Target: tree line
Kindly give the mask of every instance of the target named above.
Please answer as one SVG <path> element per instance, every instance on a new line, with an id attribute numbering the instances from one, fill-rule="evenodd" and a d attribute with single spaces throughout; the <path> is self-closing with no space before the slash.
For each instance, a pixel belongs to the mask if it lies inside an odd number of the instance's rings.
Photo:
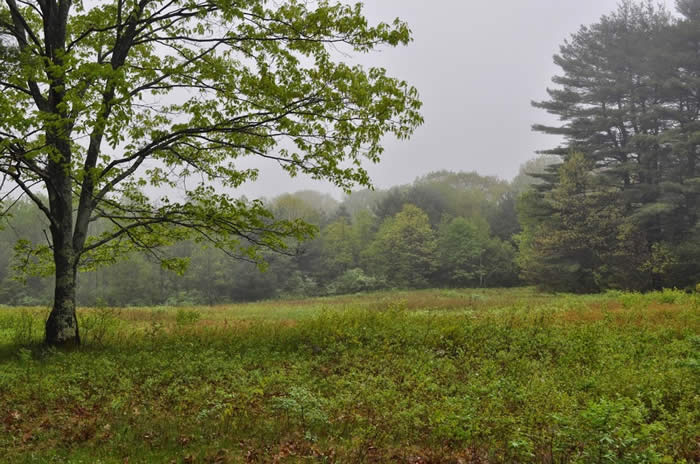
<path id="1" fill-rule="evenodd" d="M 309 190 L 283 195 L 265 202 L 277 219 L 294 221 L 300 219 L 316 227 L 315 238 L 290 246 L 288 253 L 269 252 L 266 256 L 267 267 L 261 273 L 255 263 L 230 257 L 224 251 L 185 239 L 163 250 L 170 259 L 188 261 L 180 273 L 165 269 L 160 260 L 145 253 L 133 253 L 127 260 L 86 270 L 81 277 L 77 292 L 79 304 L 140 305 L 176 304 L 211 304 L 282 297 L 300 297 L 350 293 L 388 288 L 420 288 L 432 286 L 478 287 L 520 285 L 516 260 L 516 236 L 520 230 L 515 206 L 517 196 L 539 181 L 526 173 L 544 172 L 546 166 L 555 160 L 551 157 L 542 157 L 523 166 L 521 173 L 511 182 L 472 173 L 436 172 L 417 179 L 414 183 L 385 190 L 360 190 L 338 201 L 329 195 Z M 27 276 L 41 270 L 32 268 L 32 261 L 18 237 L 36 244 L 45 242 L 46 222 L 30 202 L 19 202 L 0 234 L 0 301 L 7 304 L 47 304 L 51 301 L 52 276 Z M 100 222 L 90 226 L 99 229 Z"/>

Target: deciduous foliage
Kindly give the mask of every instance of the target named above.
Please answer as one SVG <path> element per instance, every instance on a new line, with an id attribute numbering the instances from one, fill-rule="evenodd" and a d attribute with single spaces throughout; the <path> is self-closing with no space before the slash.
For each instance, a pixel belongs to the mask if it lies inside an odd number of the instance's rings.
<path id="1" fill-rule="evenodd" d="M 393 218 L 384 222 L 377 234 L 375 241 L 368 250 L 369 255 L 374 264 L 374 268 L 392 284 L 398 286 L 423 287 L 427 285 L 436 267 L 435 254 L 437 245 L 427 214 L 414 205 L 406 204 L 401 211 Z"/>
<path id="2" fill-rule="evenodd" d="M 454 286 L 465 287 L 483 287 L 489 284 L 493 276 L 499 285 L 509 285 L 517 282 L 516 271 L 514 265 L 514 249 L 509 243 L 491 235 L 488 222 L 480 217 L 466 219 L 462 217 L 457 217 L 448 222 L 443 223 L 439 230 L 438 247 L 438 255 L 441 277 Z"/>
<path id="3" fill-rule="evenodd" d="M 322 241 L 323 245 L 323 271 L 333 276 L 337 276 L 347 271 L 355 266 L 355 242 L 351 225 L 345 217 L 341 218 L 327 226 L 323 231 Z"/>
<path id="4" fill-rule="evenodd" d="M 398 20 L 391 24 L 368 25 L 360 5 L 350 6 L 323 0 L 316 2 L 251 0 L 237 1 L 148 0 L 88 2 L 64 0 L 6 1 L 0 8 L 0 36 L 4 39 L 0 72 L 0 175 L 36 204 L 50 222 L 49 244 L 34 252 L 52 266 L 56 277 L 53 309 L 46 325 L 46 342 L 59 346 L 79 343 L 75 306 L 76 273 L 81 266 L 97 264 L 136 249 L 145 250 L 166 266 L 179 267 L 181 263 L 160 252 L 163 246 L 179 240 L 207 241 L 234 256 L 260 262 L 263 249 L 285 250 L 289 239 L 303 239 L 313 231 L 301 221 L 275 220 L 263 203 L 232 198 L 220 187 L 236 187 L 258 176 L 257 170 L 238 168 L 239 157 L 254 156 L 276 160 L 291 175 L 303 172 L 345 188 L 370 182 L 360 160 L 378 161 L 384 134 L 408 137 L 420 122 L 418 93 L 405 82 L 387 76 L 383 69 L 366 69 L 336 61 L 337 49 L 364 53 L 382 45 L 396 46 L 410 41 L 408 26 Z M 182 198 L 152 200 L 142 191 L 145 186 L 185 188 Z M 88 225 L 102 218 L 109 227 L 93 236 Z M 36 193 L 39 187 L 49 196 L 46 201 Z"/>
<path id="5" fill-rule="evenodd" d="M 285 254 L 263 251 L 262 255 L 267 265 L 264 273 L 257 272 L 255 263 L 231 259 L 221 250 L 185 240 L 158 249 L 159 254 L 173 261 L 190 262 L 180 275 L 164 270 L 153 255 L 136 251 L 130 254 L 128 261 L 93 268 L 82 274 L 77 290 L 80 305 L 152 305 L 211 304 L 285 297 L 296 297 L 350 293 L 389 287 L 411 288 L 416 282 L 387 281 L 384 262 L 375 256 L 377 232 L 394 220 L 396 214 L 381 219 L 371 211 L 388 195 L 382 190 L 364 190 L 347 196 L 341 204 L 319 193 L 306 191 L 283 195 L 263 202 L 278 219 L 292 221 L 301 219 L 320 231 L 313 239 L 294 245 L 295 253 Z M 517 184 L 500 199 L 495 193 L 484 196 L 484 186 L 501 191 L 502 182 L 468 173 L 452 173 L 440 172 L 419 178 L 414 185 L 401 186 L 396 189 L 405 192 L 431 178 L 431 189 L 447 192 L 446 210 L 435 210 L 443 220 L 424 238 L 438 241 L 432 265 L 436 271 L 429 276 L 430 286 L 509 286 L 518 284 L 512 235 L 518 226 L 514 208 L 510 206 Z M 0 224 L 6 226 L 0 233 L 0 301 L 6 304 L 48 304 L 51 278 L 25 278 L 16 271 L 30 263 L 36 264 L 36 258 L 31 252 L 37 244 L 46 243 L 44 232 L 48 227 L 39 210 L 30 201 L 21 200 L 13 207 L 13 216 L 5 216 Z M 452 251 L 477 245 L 470 234 L 444 234 L 444 226 L 454 221 L 476 224 L 487 240 L 478 243 L 485 248 L 480 264 L 464 261 L 446 265 L 444 248 Z M 472 279 L 451 279 L 450 272 L 473 272 L 476 265 L 479 273 Z M 103 219 L 93 222 L 91 230 L 97 234 L 110 225 Z M 12 252 L 18 236 L 29 239 L 27 245 Z M 456 205 L 475 205 L 460 210 Z"/>
<path id="6" fill-rule="evenodd" d="M 445 273 L 448 280 L 458 285 L 467 286 L 476 284 L 482 286 L 485 275 L 484 256 L 489 238 L 488 224 L 483 220 L 467 220 L 460 217 L 452 220 L 441 227 L 438 243 L 438 251 L 441 269 Z"/>

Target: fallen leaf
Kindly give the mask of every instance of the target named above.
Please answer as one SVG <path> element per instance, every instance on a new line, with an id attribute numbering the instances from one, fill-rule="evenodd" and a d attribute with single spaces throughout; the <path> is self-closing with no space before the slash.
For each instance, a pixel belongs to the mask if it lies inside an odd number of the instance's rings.
<path id="1" fill-rule="evenodd" d="M 31 431 L 27 431 L 29 432 L 24 433 L 22 437 L 22 443 L 26 443 L 32 440 L 34 437 Z"/>

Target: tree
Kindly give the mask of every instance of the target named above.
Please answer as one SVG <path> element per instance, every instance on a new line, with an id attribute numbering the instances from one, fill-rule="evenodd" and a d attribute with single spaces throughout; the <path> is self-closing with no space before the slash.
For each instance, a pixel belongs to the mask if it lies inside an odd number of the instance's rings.
<path id="1" fill-rule="evenodd" d="M 380 221 L 384 221 L 393 217 L 401 211 L 407 201 L 407 192 L 408 188 L 405 186 L 397 186 L 390 189 L 381 196 L 380 200 L 374 203 L 372 211 Z"/>
<path id="2" fill-rule="evenodd" d="M 50 286 L 46 279 L 39 276 L 22 276 L 15 272 L 16 269 L 35 265 L 35 260 L 33 254 L 24 254 L 12 253 L 17 244 L 21 244 L 27 241 L 44 241 L 42 230 L 46 228 L 46 220 L 30 201 L 20 198 L 12 203 L 12 213 L 0 218 L 0 301 L 7 304 L 45 305 L 49 302 Z"/>
<path id="3" fill-rule="evenodd" d="M 445 282 L 458 286 L 474 286 L 483 287 L 490 284 L 492 276 L 495 283 L 502 283 L 509 284 L 513 283 L 515 274 L 513 263 L 514 259 L 512 246 L 496 237 L 491 237 L 488 222 L 479 216 L 469 219 L 458 217 L 448 222 L 444 222 L 441 226 L 438 239 L 438 255 L 442 276 Z"/>
<path id="4" fill-rule="evenodd" d="M 291 176 L 302 173 L 346 187 L 370 184 L 360 160 L 378 161 L 382 150 L 380 142 L 385 133 L 407 138 L 421 121 L 417 91 L 402 81 L 389 77 L 383 69 L 365 69 L 333 60 L 335 49 L 363 53 L 382 45 L 396 46 L 410 41 L 409 27 L 397 20 L 390 24 L 368 25 L 360 6 L 328 2 L 245 0 L 234 2 L 215 0 L 116 0 L 86 3 L 67 0 L 38 0 L 34 2 L 5 1 L 0 8 L 0 35 L 17 51 L 14 66 L 0 74 L 0 174 L 39 207 L 49 221 L 50 243 L 36 250 L 53 268 L 55 275 L 54 305 L 46 324 L 46 343 L 53 345 L 76 345 L 80 341 L 75 310 L 75 290 L 78 270 L 137 249 L 146 250 L 165 265 L 178 268 L 182 264 L 159 252 L 162 246 L 184 238 L 210 242 L 235 257 L 260 262 L 262 249 L 285 250 L 289 239 L 304 239 L 312 229 L 299 221 L 275 220 L 262 202 L 231 198 L 225 191 L 257 177 L 258 170 L 237 168 L 239 158 L 250 155 L 277 161 Z M 143 188 L 183 188 L 180 198 L 150 200 Z M 98 218 L 110 222 L 110 230 L 91 236 L 89 225 Z M 45 202 L 37 192 L 42 188 L 49 200 Z"/>
<path id="5" fill-rule="evenodd" d="M 492 234 L 504 241 L 508 241 L 512 240 L 513 236 L 521 231 L 517 216 L 516 205 L 517 197 L 515 192 L 511 191 L 506 193 L 496 206 L 489 210 L 488 221 Z"/>
<path id="6" fill-rule="evenodd" d="M 557 166 L 561 164 L 561 160 L 559 156 L 551 155 L 541 155 L 536 158 L 529 160 L 521 165 L 518 173 L 511 183 L 510 188 L 512 192 L 518 195 L 538 186 L 543 184 L 552 179 L 552 171 L 556 171 Z"/>
<path id="7" fill-rule="evenodd" d="M 459 217 L 443 224 L 440 230 L 438 244 L 438 251 L 440 264 L 446 279 L 454 285 L 463 286 L 475 285 L 482 286 L 485 277 L 484 256 L 489 238 L 489 226 L 483 218 L 477 218 L 470 220 Z"/>
<path id="8" fill-rule="evenodd" d="M 373 262 L 372 266 L 374 273 L 386 278 L 389 283 L 398 287 L 423 287 L 427 285 L 436 267 L 436 241 L 427 215 L 420 208 L 407 203 L 395 217 L 386 220 L 381 226 L 373 243 L 365 252 Z"/>
<path id="9" fill-rule="evenodd" d="M 366 271 L 367 269 L 363 260 L 363 252 L 372 242 L 379 226 L 376 217 L 371 214 L 369 210 L 361 210 L 352 216 L 352 224 L 351 228 L 353 248 L 353 257 L 355 262 Z"/>
<path id="10" fill-rule="evenodd" d="M 495 177 L 482 176 L 475 172 L 461 172 L 437 171 L 418 178 L 410 185 L 395 187 L 383 193 L 374 206 L 373 211 L 381 219 L 392 217 L 401 211 L 405 204 L 412 204 L 418 207 L 427 214 L 433 227 L 438 227 L 446 215 L 452 217 L 461 216 L 465 217 L 486 216 L 491 208 L 495 207 L 508 190 L 508 183 Z"/>
<path id="11" fill-rule="evenodd" d="M 370 189 L 365 189 L 353 192 L 345 197 L 342 204 L 350 215 L 353 216 L 361 211 L 375 211 L 382 199 L 387 193 L 386 191 Z"/>
<path id="12" fill-rule="evenodd" d="M 542 193 L 532 190 L 521 197 L 519 209 L 523 231 L 519 236 L 519 253 L 518 260 L 524 279 L 548 290 L 580 292 L 592 292 L 611 287 L 643 288 L 647 285 L 640 272 L 646 253 L 646 240 L 631 223 L 625 220 L 624 207 L 616 190 L 600 188 L 601 177 L 590 173 L 592 162 L 580 153 L 573 153 L 559 169 L 557 182 L 552 190 Z"/>
<path id="13" fill-rule="evenodd" d="M 354 248 L 352 229 L 351 225 L 345 217 L 342 217 L 326 226 L 321 233 L 323 254 L 322 265 L 324 274 L 328 279 L 332 279 L 354 267 L 355 263 Z"/>
<path id="14" fill-rule="evenodd" d="M 584 154 L 602 192 L 616 191 L 626 223 L 624 235 L 646 242 L 645 255 L 659 255 L 664 248 L 676 255 L 689 250 L 684 244 L 697 240 L 700 188 L 700 116 L 697 92 L 700 67 L 698 0 L 680 0 L 676 5 L 685 18 L 677 19 L 651 1 L 639 2 L 624 0 L 616 11 L 588 27 L 584 27 L 562 46 L 554 61 L 563 72 L 553 79 L 558 88 L 548 89 L 550 99 L 533 104 L 557 116 L 563 123 L 558 126 L 535 125 L 534 130 L 565 136 L 564 145 L 545 152 L 566 157 L 573 150 Z M 685 258 L 685 272 L 678 272 L 679 262 L 664 267 L 667 272 L 686 276 L 672 284 L 685 287 L 700 276 L 700 255 Z M 556 177 L 549 177 L 546 185 L 537 187 L 545 190 L 555 185 Z M 657 275 L 652 286 L 657 288 L 663 285 L 665 278 Z"/>
<path id="15" fill-rule="evenodd" d="M 514 245 L 508 240 L 503 240 L 496 236 L 491 238 L 487 243 L 486 253 L 485 251 L 483 265 L 485 272 L 482 279 L 482 285 L 491 286 L 509 287 L 518 285 L 519 281 L 518 276 L 518 271 L 516 263 L 516 251 Z"/>
<path id="16" fill-rule="evenodd" d="M 582 28 L 561 46 L 559 54 L 553 59 L 563 72 L 551 80 L 559 87 L 548 89 L 549 100 L 532 103 L 536 107 L 544 109 L 568 123 L 560 126 L 535 125 L 534 130 L 566 137 L 567 144 L 547 151 L 546 153 L 566 156 L 572 148 L 594 159 L 596 167 L 607 167 L 610 175 L 625 183 L 632 182 L 632 167 L 640 161 L 638 154 L 632 149 L 633 137 L 657 133 L 666 121 L 658 117 L 660 108 L 654 104 L 660 97 L 658 76 L 652 76 L 660 67 L 663 62 L 657 50 L 670 23 L 669 12 L 655 8 L 651 3 L 637 4 L 630 0 L 624 0 L 614 13 L 602 17 L 599 23 Z"/>

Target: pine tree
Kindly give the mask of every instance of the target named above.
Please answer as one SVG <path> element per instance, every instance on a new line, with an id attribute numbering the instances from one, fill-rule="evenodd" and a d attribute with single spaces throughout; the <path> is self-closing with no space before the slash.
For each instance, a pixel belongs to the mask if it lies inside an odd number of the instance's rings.
<path id="1" fill-rule="evenodd" d="M 622 2 L 617 11 L 601 18 L 600 22 L 582 29 L 563 45 L 555 60 L 563 72 L 552 80 L 559 86 L 549 90 L 550 100 L 532 103 L 559 117 L 562 122 L 559 126 L 535 125 L 534 130 L 564 136 L 565 144 L 545 152 L 567 158 L 572 150 L 584 153 L 602 191 L 616 191 L 614 202 L 620 202 L 626 224 L 620 229 L 625 250 L 641 250 L 646 257 L 665 255 L 667 265 L 661 267 L 629 262 L 623 273 L 630 275 L 642 268 L 655 270 L 649 287 L 692 284 L 700 276 L 700 255 L 682 256 L 696 251 L 687 248 L 688 241 L 697 240 L 698 202 L 700 187 L 698 160 L 700 138 L 698 131 L 700 101 L 697 97 L 700 42 L 697 0 L 678 1 L 679 11 L 686 15 L 682 20 L 673 19 L 667 11 L 648 2 L 640 4 L 627 0 Z M 556 179 L 550 179 L 544 190 L 555 188 Z M 613 260 L 617 267 L 626 260 Z M 666 276 L 657 274 L 662 267 Z"/>

